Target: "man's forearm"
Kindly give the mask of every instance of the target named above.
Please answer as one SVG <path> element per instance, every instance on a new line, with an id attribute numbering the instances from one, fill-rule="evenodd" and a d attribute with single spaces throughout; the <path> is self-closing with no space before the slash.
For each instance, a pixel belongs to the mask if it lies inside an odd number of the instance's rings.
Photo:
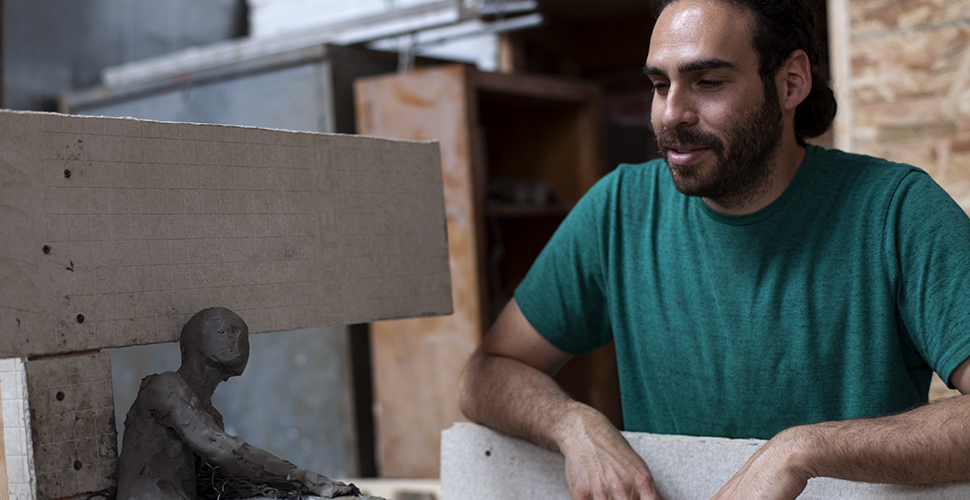
<path id="1" fill-rule="evenodd" d="M 522 438 L 540 446 L 559 452 L 559 443 L 563 433 L 562 427 L 570 413 L 585 406 L 571 399 L 549 375 L 520 361 L 507 357 L 477 353 L 469 362 L 462 375 L 460 386 L 460 402 L 462 411 L 472 420 L 509 435 Z"/>
<path id="2" fill-rule="evenodd" d="M 461 380 L 461 406 L 466 415 L 473 420 L 505 433 L 561 453 L 565 456 L 566 481 L 574 498 L 658 500 L 654 484 L 647 466 L 604 415 L 591 407 L 573 400 L 544 372 L 512 358 L 477 353 L 468 364 Z"/>
<path id="3" fill-rule="evenodd" d="M 892 416 L 870 419 L 829 422 L 790 429 L 777 436 L 804 445 L 795 449 L 805 454 L 801 458 L 813 475 L 869 482 L 920 484 L 962 480 L 970 480 L 970 396 L 961 396 Z"/>
<path id="4" fill-rule="evenodd" d="M 811 477 L 827 477 L 875 483 L 926 484 L 970 479 L 970 396 L 961 396 L 896 415 L 876 418 L 829 422 L 793 427 L 779 433 L 753 455 L 748 461 L 715 496 L 712 500 L 793 500 L 801 493 Z"/>
<path id="5" fill-rule="evenodd" d="M 531 325 L 521 312 L 514 298 L 505 308 L 468 363 L 461 377 L 459 391 L 462 411 L 471 419 L 504 433 L 562 453 L 564 457 L 567 484 L 574 499 L 657 500 L 654 484 L 646 464 L 604 415 L 591 407 L 571 399 L 559 386 L 552 377 L 571 357 L 547 341 Z"/>

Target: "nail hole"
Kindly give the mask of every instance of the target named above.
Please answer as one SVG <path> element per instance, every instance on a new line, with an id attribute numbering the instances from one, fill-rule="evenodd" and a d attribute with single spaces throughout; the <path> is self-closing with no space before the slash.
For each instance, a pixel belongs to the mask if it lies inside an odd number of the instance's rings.
<path id="1" fill-rule="evenodd" d="M 72 173 L 71 170 L 67 169 L 65 169 L 64 172 L 64 177 L 68 179 L 71 178 Z"/>
<path id="2" fill-rule="evenodd" d="M 74 465 L 74 469 L 77 470 L 81 470 L 81 469 L 83 466 L 81 462 L 79 461 L 75 461 Z"/>
<path id="3" fill-rule="evenodd" d="M 486 457 L 490 457 L 491 456 L 491 452 L 490 450 L 486 450 L 485 453 Z"/>
<path id="4" fill-rule="evenodd" d="M 83 323 L 85 319 L 83 315 L 82 314 L 78 314 L 76 319 L 78 323 Z"/>
<path id="5" fill-rule="evenodd" d="M 65 397 L 65 394 L 62 392 L 60 391 L 56 393 L 56 399 L 59 401 L 63 401 Z"/>
<path id="6" fill-rule="evenodd" d="M 44 245 L 42 249 L 43 252 L 46 256 L 46 254 L 50 254 L 51 250 L 51 247 L 48 245 Z"/>

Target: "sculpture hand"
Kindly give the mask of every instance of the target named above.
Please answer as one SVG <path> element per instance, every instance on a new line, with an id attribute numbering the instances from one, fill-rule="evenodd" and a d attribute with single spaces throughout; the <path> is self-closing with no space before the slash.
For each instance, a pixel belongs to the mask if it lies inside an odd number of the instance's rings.
<path id="1" fill-rule="evenodd" d="M 314 494 L 326 498 L 331 498 L 345 496 L 360 496 L 360 491 L 354 484 L 346 484 L 338 481 L 332 480 L 324 476 L 307 471 L 302 481 L 305 486 Z"/>

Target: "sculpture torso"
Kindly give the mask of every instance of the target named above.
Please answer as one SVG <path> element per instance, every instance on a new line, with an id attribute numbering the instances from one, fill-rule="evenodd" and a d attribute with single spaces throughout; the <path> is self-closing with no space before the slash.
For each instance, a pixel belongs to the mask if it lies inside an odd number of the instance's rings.
<path id="1" fill-rule="evenodd" d="M 223 429 L 222 417 L 209 402 L 203 402 L 176 372 L 167 372 L 148 376 L 143 379 L 139 393 L 126 418 L 126 426 L 121 456 L 119 460 L 119 482 L 118 500 L 137 499 L 165 499 L 194 500 L 196 496 L 196 455 L 188 444 L 192 438 L 187 433 L 204 433 L 204 426 L 191 423 L 185 418 L 200 411 L 205 412 L 219 428 Z"/>

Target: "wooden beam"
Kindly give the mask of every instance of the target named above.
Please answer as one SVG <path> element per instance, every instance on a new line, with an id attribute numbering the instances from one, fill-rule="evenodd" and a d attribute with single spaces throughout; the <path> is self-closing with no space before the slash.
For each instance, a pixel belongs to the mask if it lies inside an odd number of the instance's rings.
<path id="1" fill-rule="evenodd" d="M 26 370 L 32 430 L 31 436 L 37 487 L 36 495 L 39 500 L 67 498 L 103 490 L 114 485 L 117 460 L 117 442 L 112 391 L 110 357 L 105 353 L 96 353 L 26 361 Z"/>
<path id="2" fill-rule="evenodd" d="M 851 52 L 849 0 L 827 0 L 827 21 L 829 37 L 829 56 L 831 77 L 838 104 L 838 110 L 833 126 L 834 146 L 845 151 L 855 151 L 855 144 L 853 138 L 854 121 L 853 116 L 854 111 L 852 89 Z"/>
<path id="3" fill-rule="evenodd" d="M 366 322 L 382 319 L 449 314 L 452 309 L 441 170 L 438 144 L 250 128 L 0 111 L 0 356 L 31 356 L 173 341 L 187 318 L 202 308 L 219 305 L 233 309 L 245 319 L 254 333 Z"/>

